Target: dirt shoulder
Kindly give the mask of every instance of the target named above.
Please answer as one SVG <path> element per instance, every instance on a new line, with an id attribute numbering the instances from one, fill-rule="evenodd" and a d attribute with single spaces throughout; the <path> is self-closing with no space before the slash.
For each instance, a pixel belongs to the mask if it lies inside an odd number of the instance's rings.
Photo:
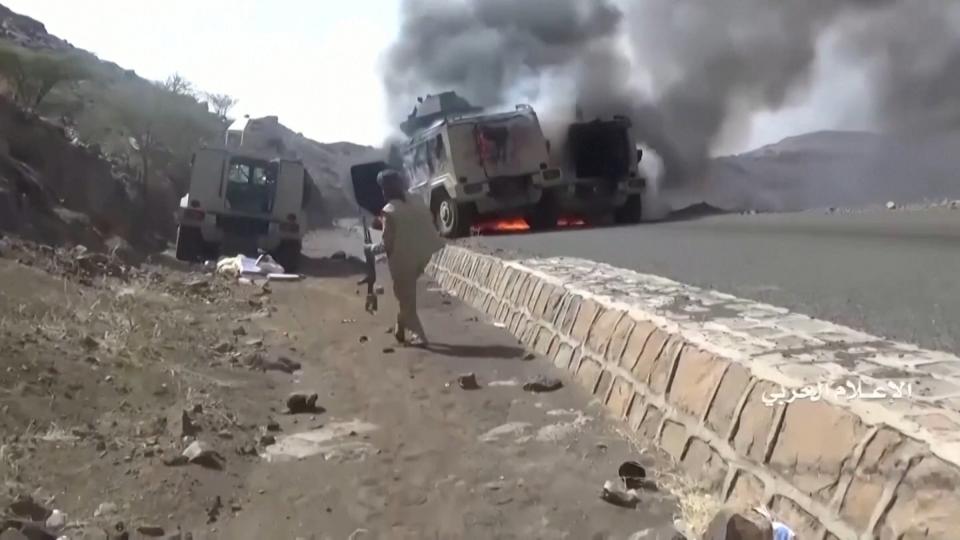
<path id="1" fill-rule="evenodd" d="M 631 446 L 603 416 L 602 408 L 572 384 L 550 393 L 528 393 L 521 386 L 534 376 L 563 377 L 542 359 L 529 357 L 506 332 L 483 322 L 476 313 L 435 290 L 423 290 L 422 317 L 438 347 L 431 351 L 397 347 L 387 330 L 396 311 L 389 296 L 380 296 L 380 312 L 368 315 L 356 284 L 360 268 L 350 261 L 320 258 L 333 252 L 332 244 L 316 243 L 307 280 L 261 287 L 235 284 L 167 268 L 149 266 L 129 278 L 96 278 L 86 283 L 16 262 L 9 254 L 0 259 L 0 299 L 3 314 L 0 343 L 5 365 L 0 372 L 5 506 L 28 495 L 45 508 L 68 514 L 67 538 L 115 538 L 119 523 L 134 539 L 162 528 L 166 536 L 181 530 L 195 538 L 263 539 L 268 538 L 623 538 L 643 529 L 669 527 L 678 511 L 672 495 L 643 489 L 637 509 L 621 508 L 600 499 L 601 488 L 625 460 L 638 460 L 652 473 L 667 470 L 656 455 Z M 317 394 L 316 411 L 286 415 L 289 393 Z M 196 464 L 177 457 L 196 440 L 210 450 Z M 472 371 L 481 388 L 462 390 L 456 378 Z"/>

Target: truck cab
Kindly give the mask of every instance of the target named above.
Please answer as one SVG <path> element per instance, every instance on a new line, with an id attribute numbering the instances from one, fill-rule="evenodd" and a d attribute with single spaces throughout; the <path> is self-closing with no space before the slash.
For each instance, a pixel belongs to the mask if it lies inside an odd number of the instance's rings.
<path id="1" fill-rule="evenodd" d="M 302 162 L 294 156 L 284 152 L 276 116 L 258 120 L 243 119 L 227 130 L 223 147 L 203 147 L 193 155 L 189 191 L 181 200 L 178 213 L 177 258 L 186 261 L 199 261 L 215 258 L 225 251 L 242 253 L 254 256 L 260 252 L 270 253 L 285 270 L 292 272 L 298 268 L 306 222 L 306 207 L 311 192 L 310 179 Z"/>

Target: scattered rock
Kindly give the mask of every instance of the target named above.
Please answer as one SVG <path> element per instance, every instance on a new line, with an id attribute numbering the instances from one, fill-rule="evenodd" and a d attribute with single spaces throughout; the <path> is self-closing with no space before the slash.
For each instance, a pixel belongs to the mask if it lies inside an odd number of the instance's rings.
<path id="1" fill-rule="evenodd" d="M 0 540 L 31 540 L 18 530 L 13 528 L 10 528 L 0 533 Z"/>
<path id="2" fill-rule="evenodd" d="M 85 335 L 80 342 L 82 346 L 89 351 L 91 351 L 99 348 L 99 343 L 96 339 L 89 335 Z"/>
<path id="3" fill-rule="evenodd" d="M 266 431 L 271 432 L 277 432 L 281 431 L 281 426 L 276 420 L 270 419 L 267 423 L 265 427 Z"/>
<path id="4" fill-rule="evenodd" d="M 153 525 L 142 525 L 137 528 L 137 531 L 141 534 L 151 537 L 159 537 L 164 536 L 165 530 L 161 527 Z"/>
<path id="5" fill-rule="evenodd" d="M 277 363 L 285 367 L 288 372 L 292 373 L 301 369 L 302 367 L 300 363 L 289 358 L 284 356 L 282 356 L 277 359 Z"/>
<path id="6" fill-rule="evenodd" d="M 213 500 L 211 506 L 207 510 L 208 519 L 208 523 L 212 523 L 216 522 L 218 518 L 223 505 L 220 497 L 216 496 Z"/>
<path id="7" fill-rule="evenodd" d="M 362 336 L 359 338 L 359 342 L 361 343 L 365 343 L 369 340 L 367 336 Z"/>
<path id="8" fill-rule="evenodd" d="M 525 361 L 531 361 L 535 359 L 536 357 L 536 355 L 532 353 L 529 353 L 525 355 L 523 359 Z"/>
<path id="9" fill-rule="evenodd" d="M 395 349 L 390 347 L 386 347 L 381 351 L 385 354 L 391 354 L 395 352 Z"/>
<path id="10" fill-rule="evenodd" d="M 255 339 L 249 339 L 244 342 L 244 346 L 258 348 L 263 346 L 263 340 L 258 338 L 253 338 Z"/>
<path id="11" fill-rule="evenodd" d="M 7 520 L 3 526 L 7 528 L 5 535 L 12 531 L 9 536 L 14 539 L 20 540 L 22 538 L 29 540 L 58 540 L 59 535 L 54 531 L 47 528 L 41 523 L 29 521 L 11 520 Z"/>
<path id="12" fill-rule="evenodd" d="M 245 364 L 251 369 L 257 369 L 265 372 L 270 371 L 279 371 L 284 373 L 291 374 L 301 369 L 301 364 L 286 357 L 281 357 L 276 360 L 270 360 L 266 359 L 261 355 L 256 353 L 247 357 Z"/>
<path id="13" fill-rule="evenodd" d="M 269 434 L 265 434 L 260 437 L 260 444 L 264 446 L 270 446 L 276 444 L 276 440 L 275 436 Z"/>
<path id="14" fill-rule="evenodd" d="M 458 383 L 461 388 L 465 390 L 476 390 L 480 388 L 475 373 L 468 373 L 458 377 Z"/>
<path id="15" fill-rule="evenodd" d="M 895 202 L 893 201 L 888 201 L 885 206 L 889 210 L 893 210 L 897 208 L 897 206 Z"/>
<path id="16" fill-rule="evenodd" d="M 202 429 L 191 419 L 187 410 L 183 410 L 181 415 L 180 428 L 180 437 L 192 437 L 197 435 Z"/>
<path id="17" fill-rule="evenodd" d="M 646 478 L 646 469 L 637 462 L 629 461 L 623 463 L 618 470 L 618 474 L 627 489 L 639 489 L 643 487 L 644 481 Z"/>
<path id="18" fill-rule="evenodd" d="M 67 515 L 59 510 L 54 509 L 46 520 L 44 525 L 48 528 L 57 531 L 61 530 L 67 525 Z"/>
<path id="19" fill-rule="evenodd" d="M 163 465 L 170 467 L 176 467 L 188 464 L 189 462 L 188 458 L 182 455 L 175 455 L 177 456 L 172 456 L 163 460 Z"/>
<path id="20" fill-rule="evenodd" d="M 213 351 L 220 354 L 225 354 L 233 351 L 233 344 L 226 341 L 222 341 L 213 347 Z"/>
<path id="21" fill-rule="evenodd" d="M 771 523 L 763 516 L 755 512 L 739 513 L 729 509 L 723 509 L 717 513 L 711 521 L 704 535 L 704 540 L 767 540 L 774 537 Z"/>
<path id="22" fill-rule="evenodd" d="M 40 504 L 28 495 L 18 497 L 8 508 L 15 516 L 27 518 L 33 521 L 44 522 L 53 512 Z"/>
<path id="23" fill-rule="evenodd" d="M 239 337 L 245 336 L 248 334 L 243 326 L 238 326 L 233 329 L 233 335 Z"/>
<path id="24" fill-rule="evenodd" d="M 100 504 L 94 514 L 94 517 L 98 517 L 114 515 L 118 512 L 118 508 L 116 504 L 106 502 Z"/>
<path id="25" fill-rule="evenodd" d="M 601 498 L 609 503 L 626 508 L 635 508 L 639 502 L 639 496 L 635 490 L 625 490 L 618 488 L 613 481 L 608 481 L 604 483 L 601 493 Z"/>
<path id="26" fill-rule="evenodd" d="M 318 394 L 314 393 L 310 394 L 302 393 L 292 393 L 287 399 L 286 403 L 288 412 L 291 414 L 316 413 L 317 409 L 316 403 L 318 399 Z"/>
<path id="27" fill-rule="evenodd" d="M 241 456 L 254 456 L 258 455 L 256 448 L 253 445 L 247 444 L 246 445 L 242 445 L 236 448 L 236 453 Z"/>
<path id="28" fill-rule="evenodd" d="M 563 383 L 558 379 L 544 376 L 540 376 L 523 385 L 523 390 L 530 392 L 541 393 L 555 391 L 563 387 Z"/>
<path id="29" fill-rule="evenodd" d="M 207 444 L 201 441 L 194 441 L 183 451 L 182 455 L 190 463 L 196 464 L 206 468 L 221 470 L 223 466 L 222 462 L 223 458 Z"/>

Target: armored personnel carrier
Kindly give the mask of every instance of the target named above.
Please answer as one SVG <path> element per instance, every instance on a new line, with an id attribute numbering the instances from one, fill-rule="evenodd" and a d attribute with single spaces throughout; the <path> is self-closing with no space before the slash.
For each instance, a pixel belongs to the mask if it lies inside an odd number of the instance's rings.
<path id="1" fill-rule="evenodd" d="M 642 156 L 632 132 L 632 122 L 624 116 L 584 121 L 578 112 L 578 119 L 568 127 L 565 146 L 561 152 L 564 175 L 570 182 L 563 194 L 561 205 L 564 212 L 579 214 L 594 222 L 607 222 L 611 220 L 621 224 L 637 223 L 641 220 L 642 197 L 646 189 L 646 181 L 641 174 L 639 166 Z"/>
<path id="2" fill-rule="evenodd" d="M 537 114 L 529 105 L 518 105 L 514 110 L 488 111 L 472 105 L 452 91 L 419 99 L 419 104 L 400 127 L 409 138 L 398 150 L 413 194 L 419 195 L 432 210 L 438 230 L 445 236 L 450 238 L 468 235 L 473 224 L 480 220 L 522 216 L 533 229 L 543 229 L 557 225 L 559 195 L 553 192 L 562 188 L 563 176 L 560 169 L 551 166 L 549 143 L 544 136 Z"/>
<path id="3" fill-rule="evenodd" d="M 192 159 L 189 191 L 179 203 L 176 258 L 187 261 L 197 261 L 216 258 L 224 248 L 253 255 L 261 251 L 268 253 L 289 272 L 295 271 L 299 263 L 306 222 L 306 207 L 311 189 L 311 182 L 302 162 L 284 147 L 277 116 L 257 119 L 242 118 L 226 129 L 224 146 L 204 147 L 196 151 Z"/>

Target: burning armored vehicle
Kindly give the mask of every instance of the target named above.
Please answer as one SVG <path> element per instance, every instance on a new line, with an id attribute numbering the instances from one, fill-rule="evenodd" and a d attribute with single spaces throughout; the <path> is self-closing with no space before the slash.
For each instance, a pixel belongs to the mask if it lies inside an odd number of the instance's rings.
<path id="1" fill-rule="evenodd" d="M 295 271 L 299 263 L 306 218 L 306 209 L 312 185 L 302 162 L 284 148 L 277 116 L 257 119 L 243 118 L 227 128 L 224 147 L 202 147 L 193 156 L 189 190 L 179 204 L 176 255 L 179 260 L 192 261 L 215 258 L 225 249 L 253 255 L 260 251 L 270 253 L 277 262 L 289 272 Z"/>
<path id="2" fill-rule="evenodd" d="M 549 194 L 563 184 L 562 170 L 550 166 L 549 146 L 535 111 L 527 105 L 518 105 L 513 111 L 489 112 L 473 106 L 453 91 L 425 97 L 400 127 L 410 139 L 398 149 L 403 167 L 410 182 L 410 191 L 421 197 L 432 210 L 438 230 L 446 237 L 466 236 L 475 222 L 484 219 L 521 216 L 534 229 L 555 226 L 559 209 L 556 198 Z"/>
<path id="3" fill-rule="evenodd" d="M 638 223 L 641 219 L 643 195 L 646 189 L 646 181 L 639 168 L 642 154 L 633 135 L 631 120 L 622 116 L 615 116 L 611 119 L 582 120 L 582 115 L 578 114 L 577 122 L 570 125 L 566 132 L 565 144 L 560 155 L 565 177 L 568 181 L 561 200 L 562 211 L 582 215 L 593 221 L 607 221 L 611 216 L 617 224 Z"/>

